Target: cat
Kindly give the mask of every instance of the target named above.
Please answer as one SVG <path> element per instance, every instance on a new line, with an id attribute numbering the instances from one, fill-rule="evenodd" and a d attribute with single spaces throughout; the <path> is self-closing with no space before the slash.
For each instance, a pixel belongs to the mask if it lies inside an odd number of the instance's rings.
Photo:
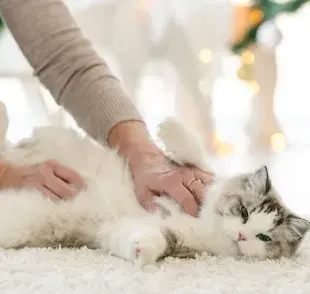
<path id="1" fill-rule="evenodd" d="M 83 177 L 87 185 L 75 198 L 56 201 L 46 198 L 37 191 L 28 189 L 9 189 L 0 191 L 0 247 L 5 248 L 42 247 L 77 247 L 86 246 L 93 249 L 101 249 L 104 254 L 110 253 L 121 258 L 145 265 L 155 262 L 169 256 L 183 258 L 193 258 L 198 254 L 205 252 L 213 255 L 270 259 L 293 256 L 310 227 L 309 222 L 293 213 L 286 207 L 273 187 L 266 167 L 262 167 L 251 173 L 241 173 L 228 178 L 217 178 L 211 186 L 206 187 L 205 199 L 200 208 L 199 217 L 193 217 L 184 212 L 179 205 L 167 196 L 156 197 L 155 201 L 170 213 L 166 214 L 159 212 L 149 213 L 139 205 L 136 199 L 131 175 L 126 161 L 118 155 L 117 151 L 101 146 L 86 136 L 81 136 L 73 130 L 57 127 L 45 127 L 36 129 L 31 137 L 21 141 L 11 148 L 3 149 L 1 156 L 9 162 L 19 164 L 35 164 L 46 160 L 53 159 L 78 171 Z M 158 135 L 165 145 L 165 152 L 170 159 L 180 165 L 189 164 L 206 171 L 209 170 L 207 157 L 191 132 L 174 119 L 168 119 L 160 126 Z"/>

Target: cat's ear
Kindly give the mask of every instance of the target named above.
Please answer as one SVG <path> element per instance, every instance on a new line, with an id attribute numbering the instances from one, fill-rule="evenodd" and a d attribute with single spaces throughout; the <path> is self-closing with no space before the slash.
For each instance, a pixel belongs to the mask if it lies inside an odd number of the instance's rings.
<path id="1" fill-rule="evenodd" d="M 287 224 L 291 230 L 291 233 L 294 238 L 297 239 L 304 236 L 310 229 L 310 222 L 307 220 L 299 217 L 295 215 L 292 214 L 287 217 Z"/>
<path id="2" fill-rule="evenodd" d="M 271 181 L 269 177 L 268 171 L 266 166 L 262 166 L 261 168 L 257 169 L 254 173 L 249 176 L 249 182 L 250 188 L 254 190 L 257 193 L 261 195 L 267 195 L 271 188 Z"/>

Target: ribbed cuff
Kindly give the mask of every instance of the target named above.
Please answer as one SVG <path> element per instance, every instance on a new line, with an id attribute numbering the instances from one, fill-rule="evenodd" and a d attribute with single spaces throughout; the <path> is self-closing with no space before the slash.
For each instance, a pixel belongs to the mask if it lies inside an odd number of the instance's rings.
<path id="1" fill-rule="evenodd" d="M 109 83 L 109 89 L 104 90 L 104 87 L 100 86 L 101 82 L 99 84 L 93 83 L 88 84 L 86 89 L 75 96 L 75 99 L 72 99 L 72 92 L 70 96 L 70 100 L 68 96 L 64 101 L 64 106 L 72 115 L 75 119 L 78 125 L 86 131 L 92 138 L 101 143 L 106 144 L 110 131 L 118 124 L 125 121 L 139 121 L 143 122 L 143 120 L 137 109 L 132 102 L 117 80 Z"/>
<path id="2" fill-rule="evenodd" d="M 121 88 L 117 88 L 108 91 L 103 94 L 106 101 L 110 101 L 111 103 L 107 105 L 102 105 L 105 103 L 98 103 L 98 108 L 102 107 L 103 108 L 100 113 L 105 114 L 100 121 L 98 126 L 100 130 L 99 135 L 98 141 L 103 140 L 103 142 L 106 142 L 111 131 L 116 125 L 122 122 L 129 121 L 139 121 L 144 122 L 141 116 L 129 97 L 126 96 L 124 92 Z"/>
<path id="3" fill-rule="evenodd" d="M 35 74 L 51 93 L 56 102 L 72 114 L 80 127 L 96 140 L 106 142 L 111 129 L 120 122 L 134 120 L 142 121 L 142 118 L 117 79 L 112 73 L 107 65 L 99 56 L 88 39 L 84 37 L 79 27 L 62 0 L 24 0 L 4 1 L 0 0 L 1 10 L 12 33 L 27 59 L 34 69 Z"/>

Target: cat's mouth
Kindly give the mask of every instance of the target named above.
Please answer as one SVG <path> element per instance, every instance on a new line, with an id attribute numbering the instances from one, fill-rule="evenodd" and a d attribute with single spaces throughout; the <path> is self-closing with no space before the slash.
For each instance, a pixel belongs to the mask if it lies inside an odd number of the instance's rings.
<path id="1" fill-rule="evenodd" d="M 231 247 L 233 246 L 233 248 L 234 246 L 236 250 L 237 248 L 237 255 L 241 255 L 241 250 L 239 246 L 239 242 L 234 240 L 232 240 L 232 243 Z M 233 249 L 231 248 L 229 248 L 229 249 Z"/>
<path id="2" fill-rule="evenodd" d="M 228 251 L 237 251 L 236 253 L 237 255 L 241 255 L 241 253 L 238 240 L 237 239 L 232 237 L 231 235 L 226 232 L 223 233 L 227 236 L 226 237 L 232 242 L 230 242 L 230 246 L 228 247 Z"/>

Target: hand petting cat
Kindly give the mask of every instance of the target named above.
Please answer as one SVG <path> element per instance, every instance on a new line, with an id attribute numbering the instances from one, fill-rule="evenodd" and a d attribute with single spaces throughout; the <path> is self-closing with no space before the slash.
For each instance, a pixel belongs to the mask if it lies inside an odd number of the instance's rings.
<path id="1" fill-rule="evenodd" d="M 196 216 L 199 210 L 199 205 L 203 202 L 205 185 L 212 183 L 212 174 L 207 174 L 195 168 L 179 166 L 170 162 L 161 152 L 154 152 L 147 150 L 143 152 L 131 154 L 131 169 L 138 201 L 148 210 L 153 210 L 158 208 L 158 205 L 152 201 L 154 196 L 168 195 L 178 202 L 184 209 L 187 213 Z"/>
<path id="2" fill-rule="evenodd" d="M 110 135 L 109 142 L 110 145 L 118 148 L 121 155 L 128 158 L 138 201 L 142 206 L 148 210 L 155 210 L 159 208 L 153 201 L 154 197 L 165 194 L 171 197 L 179 203 L 187 213 L 196 216 L 199 210 L 199 205 L 203 202 L 205 185 L 211 184 L 214 178 L 214 174 L 203 172 L 197 168 L 191 167 L 180 166 L 171 162 L 159 148 L 152 142 L 148 138 L 148 134 L 144 124 L 140 122 L 126 122 L 120 124 L 113 129 Z"/>
<path id="3" fill-rule="evenodd" d="M 64 166 L 56 161 L 50 160 L 51 161 L 46 161 L 39 164 L 31 165 L 14 165 L 6 163 L 2 163 L 0 169 L 0 189 L 13 188 L 35 188 L 42 192 L 47 197 L 54 199 L 59 199 L 74 197 L 84 186 L 84 182 L 80 175 L 79 175 L 73 170 Z"/>
<path id="4" fill-rule="evenodd" d="M 155 196 L 164 195 L 168 195 L 178 202 L 183 209 L 190 214 L 196 216 L 199 210 L 199 205 L 203 202 L 205 185 L 211 184 L 214 178 L 213 174 L 204 172 L 194 167 L 187 167 L 178 165 L 172 162 L 165 155 L 148 137 L 148 132 L 143 122 L 125 122 L 121 123 L 112 129 L 109 139 L 110 146 L 114 148 L 118 148 L 120 154 L 128 159 L 130 168 L 133 178 L 137 199 L 142 206 L 148 210 L 153 211 L 160 208 L 153 200 Z M 18 166 L 2 163 L 0 167 L 0 190 L 11 187 L 28 188 L 36 188 L 42 192 L 45 196 L 56 199 L 60 198 L 63 199 L 75 196 L 84 185 L 83 179 L 73 170 L 55 161 L 51 160 L 35 165 L 29 165 Z"/>

